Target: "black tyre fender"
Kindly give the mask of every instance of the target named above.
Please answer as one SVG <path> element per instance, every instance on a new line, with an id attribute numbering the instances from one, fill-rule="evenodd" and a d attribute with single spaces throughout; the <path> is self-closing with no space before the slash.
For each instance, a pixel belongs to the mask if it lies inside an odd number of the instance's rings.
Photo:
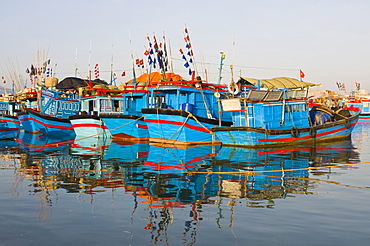
<path id="1" fill-rule="evenodd" d="M 299 132 L 298 128 L 294 127 L 291 129 L 291 135 L 293 138 L 297 138 L 299 136 Z"/>

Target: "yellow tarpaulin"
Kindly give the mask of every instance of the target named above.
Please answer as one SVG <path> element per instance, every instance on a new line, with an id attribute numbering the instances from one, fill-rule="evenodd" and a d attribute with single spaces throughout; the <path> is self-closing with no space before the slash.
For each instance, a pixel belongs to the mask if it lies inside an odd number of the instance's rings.
<path id="1" fill-rule="evenodd" d="M 241 77 L 241 79 L 246 81 L 256 86 L 258 85 L 258 81 L 259 79 L 260 83 L 261 88 L 275 89 L 280 88 L 287 88 L 291 89 L 298 88 L 302 88 L 315 86 L 319 86 L 319 84 L 316 84 L 308 82 L 301 81 L 297 79 L 285 77 L 280 77 L 269 79 L 260 79 L 247 78 Z"/>

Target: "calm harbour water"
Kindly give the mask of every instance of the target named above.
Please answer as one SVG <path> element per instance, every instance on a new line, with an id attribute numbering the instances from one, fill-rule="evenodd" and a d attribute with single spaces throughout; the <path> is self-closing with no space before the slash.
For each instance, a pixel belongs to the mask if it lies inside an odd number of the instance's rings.
<path id="1" fill-rule="evenodd" d="M 229 147 L 195 147 L 186 149 L 157 147 L 148 144 L 102 143 L 89 140 L 48 139 L 22 134 L 19 141 L 0 141 L 1 158 L 0 163 L 0 245 L 306 245 L 369 245 L 370 237 L 370 123 L 358 123 L 350 140 L 311 146 L 297 146 L 284 148 L 255 150 Z"/>

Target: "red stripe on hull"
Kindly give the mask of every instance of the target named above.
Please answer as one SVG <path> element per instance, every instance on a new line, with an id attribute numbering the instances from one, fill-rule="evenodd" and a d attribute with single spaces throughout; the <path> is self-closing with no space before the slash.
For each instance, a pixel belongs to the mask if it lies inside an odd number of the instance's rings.
<path id="1" fill-rule="evenodd" d="M 83 124 L 72 124 L 72 126 L 73 128 L 80 127 L 95 128 L 108 129 L 106 126 L 104 126 L 96 124 L 89 123 L 85 123 Z"/>
<path id="2" fill-rule="evenodd" d="M 173 125 L 177 125 L 181 126 L 184 125 L 184 126 L 193 130 L 209 133 L 212 132 L 208 129 L 203 128 L 205 127 L 199 127 L 189 124 L 184 124 L 183 122 L 171 121 L 166 120 L 150 119 L 146 119 L 143 121 L 150 123 L 166 124 Z"/>
<path id="3" fill-rule="evenodd" d="M 47 124 L 44 123 L 33 118 L 30 119 L 44 126 L 52 128 L 63 129 L 73 130 L 73 128 L 71 127 L 58 126 Z"/>
<path id="4" fill-rule="evenodd" d="M 137 124 L 137 127 L 141 129 L 148 129 L 148 126 L 146 125 Z"/>
<path id="5" fill-rule="evenodd" d="M 0 122 L 5 122 L 18 123 L 18 124 L 21 122 L 13 120 L 0 119 Z"/>
<path id="6" fill-rule="evenodd" d="M 0 129 L 0 131 L 15 131 L 19 129 L 17 128 L 7 128 L 3 129 Z"/>

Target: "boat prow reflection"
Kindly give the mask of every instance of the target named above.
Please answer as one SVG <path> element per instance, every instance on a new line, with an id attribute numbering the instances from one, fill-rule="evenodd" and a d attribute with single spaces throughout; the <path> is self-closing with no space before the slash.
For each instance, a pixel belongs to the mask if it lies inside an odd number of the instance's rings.
<path id="1" fill-rule="evenodd" d="M 210 161 L 213 156 L 217 155 L 218 151 L 222 148 L 220 145 L 213 146 L 209 145 L 208 146 L 178 147 L 172 147 L 160 145 L 155 145 L 151 144 L 148 158 L 142 171 L 152 171 L 161 173 L 176 174 L 180 174 L 195 170 L 205 165 L 210 165 L 206 163 Z"/>
<path id="2" fill-rule="evenodd" d="M 99 158 L 104 155 L 104 151 L 106 150 L 111 143 L 111 138 L 104 138 L 106 137 L 98 138 L 94 137 L 84 138 L 80 138 L 76 137 L 76 139 L 74 140 L 70 150 L 71 155 L 80 156 L 85 156 L 89 158 Z"/>
<path id="3" fill-rule="evenodd" d="M 59 150 L 63 146 L 67 148 L 73 142 L 73 138 L 72 140 L 69 135 L 59 136 L 57 138 L 53 138 L 52 136 L 36 134 L 26 133 L 28 132 L 21 131 L 17 140 L 21 148 L 25 149 L 29 152 L 35 152 L 39 155 L 46 154 L 46 152 L 51 152 Z"/>

